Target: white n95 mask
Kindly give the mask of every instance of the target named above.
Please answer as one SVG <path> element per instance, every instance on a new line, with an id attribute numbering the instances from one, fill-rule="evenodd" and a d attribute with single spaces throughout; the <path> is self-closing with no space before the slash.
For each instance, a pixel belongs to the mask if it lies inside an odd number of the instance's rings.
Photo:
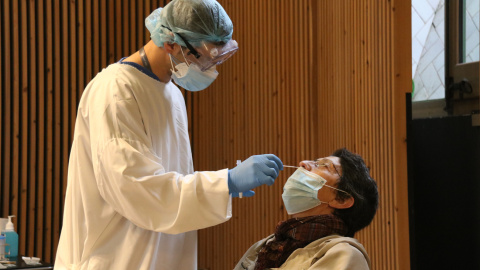
<path id="1" fill-rule="evenodd" d="M 206 71 L 202 72 L 198 66 L 193 63 L 189 65 L 183 62 L 175 66 L 175 69 L 173 67 L 172 57 L 170 54 L 170 58 L 172 66 L 172 77 L 175 83 L 181 87 L 192 92 L 204 90 L 207 87 L 217 78 L 218 74 L 215 65 Z"/>
<path id="2" fill-rule="evenodd" d="M 300 167 L 289 177 L 284 187 L 282 197 L 286 210 L 289 215 L 296 214 L 313 208 L 323 203 L 317 198 L 318 190 L 324 186 L 327 181 L 319 175 L 318 175 L 307 170 L 302 167 Z"/>

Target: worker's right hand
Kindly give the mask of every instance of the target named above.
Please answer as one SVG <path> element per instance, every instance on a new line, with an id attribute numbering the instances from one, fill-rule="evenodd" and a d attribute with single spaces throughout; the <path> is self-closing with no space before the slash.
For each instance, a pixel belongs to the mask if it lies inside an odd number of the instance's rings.
<path id="1" fill-rule="evenodd" d="M 250 157 L 236 167 L 228 171 L 228 182 L 229 192 L 232 193 L 246 192 L 255 188 L 263 184 L 272 185 L 278 176 L 280 170 L 283 170 L 283 163 L 278 157 L 272 154 L 266 154 L 262 155 L 255 155 Z"/>

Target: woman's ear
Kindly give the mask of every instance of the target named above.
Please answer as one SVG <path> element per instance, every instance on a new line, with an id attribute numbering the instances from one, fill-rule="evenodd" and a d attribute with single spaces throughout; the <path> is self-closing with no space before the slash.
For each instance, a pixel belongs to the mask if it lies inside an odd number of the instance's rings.
<path id="1" fill-rule="evenodd" d="M 335 200 L 329 202 L 329 206 L 333 208 L 340 209 L 344 209 L 352 207 L 354 203 L 354 199 L 353 197 L 349 197 L 349 198 L 343 200 L 339 200 L 335 199 Z"/>

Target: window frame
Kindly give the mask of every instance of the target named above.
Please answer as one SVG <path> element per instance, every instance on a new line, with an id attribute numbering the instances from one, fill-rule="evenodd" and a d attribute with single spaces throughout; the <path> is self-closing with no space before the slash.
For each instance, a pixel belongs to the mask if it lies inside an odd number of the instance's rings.
<path id="1" fill-rule="evenodd" d="M 461 22 L 462 16 L 462 6 L 463 0 L 445 0 L 445 98 L 441 99 L 412 102 L 412 119 L 436 117 L 443 117 L 451 115 L 461 115 L 477 113 L 480 106 L 479 93 L 479 62 L 461 63 L 460 58 L 462 50 L 459 42 L 462 34 L 463 26 Z M 472 87 L 472 94 L 462 93 L 454 87 L 454 83 L 460 83 L 465 77 Z"/>

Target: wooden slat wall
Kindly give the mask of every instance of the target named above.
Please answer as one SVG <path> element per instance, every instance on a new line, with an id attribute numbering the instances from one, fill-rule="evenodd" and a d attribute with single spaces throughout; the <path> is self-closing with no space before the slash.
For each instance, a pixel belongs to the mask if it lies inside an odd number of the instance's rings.
<path id="1" fill-rule="evenodd" d="M 19 253 L 29 256 L 36 256 L 53 263 L 61 227 L 68 161 L 78 102 L 85 86 L 102 68 L 136 51 L 149 40 L 149 35 L 144 26 L 144 19 L 152 10 L 166 4 L 164 0 L 137 1 L 133 0 L 35 0 L 2 0 L 0 4 L 0 69 L 1 73 L 0 118 L 0 216 L 15 215 L 14 223 L 19 236 Z"/>
<path id="2" fill-rule="evenodd" d="M 239 42 L 240 50 L 231 60 L 219 67 L 220 76 L 210 89 L 194 95 L 194 159 L 197 170 L 212 170 L 234 167 L 237 159 L 244 160 L 253 154 L 273 153 L 279 156 L 285 164 L 296 165 L 301 160 L 330 155 L 336 148 L 345 147 L 363 156 L 379 186 L 381 201 L 380 208 L 371 226 L 355 235 L 365 246 L 372 259 L 373 269 L 410 269 L 408 232 L 406 154 L 406 118 L 405 99 L 411 77 L 410 56 L 410 1 L 345 0 L 333 1 L 299 0 L 269 1 L 222 1 L 235 23 L 234 38 Z M 251 244 L 272 233 L 277 223 L 287 218 L 281 199 L 283 185 L 293 170 L 285 169 L 273 186 L 257 188 L 254 198 L 234 199 L 233 218 L 227 223 L 200 231 L 199 264 L 200 269 L 231 269 Z"/>
<path id="3" fill-rule="evenodd" d="M 342 0 L 337 1 L 303 0 L 220 0 L 235 24 L 234 38 L 240 43 L 240 51 L 229 61 L 219 67 L 220 76 L 208 91 L 186 95 L 195 165 L 195 170 L 215 170 L 234 166 L 237 159 L 243 160 L 252 154 L 275 153 L 287 164 L 294 165 L 301 160 L 330 154 L 334 149 L 344 146 L 363 155 L 379 184 L 381 195 L 381 207 L 372 225 L 357 235 L 370 253 L 375 269 L 409 269 L 409 253 L 406 185 L 405 96 L 410 80 L 410 1 Z M 142 21 L 153 9 L 169 2 L 158 0 L 36 0 L 2 0 L 0 8 L 0 83 L 1 87 L 0 104 L 0 216 L 16 215 L 15 225 L 20 237 L 20 253 L 53 262 L 61 228 L 68 159 L 78 102 L 85 86 L 100 69 L 139 49 L 148 39 L 149 34 Z M 292 169 L 284 169 L 274 186 L 257 188 L 255 197 L 234 200 L 232 221 L 199 232 L 199 266 L 206 269 L 230 269 L 251 244 L 272 232 L 277 222 L 287 218 L 281 199 L 282 188 Z"/>

